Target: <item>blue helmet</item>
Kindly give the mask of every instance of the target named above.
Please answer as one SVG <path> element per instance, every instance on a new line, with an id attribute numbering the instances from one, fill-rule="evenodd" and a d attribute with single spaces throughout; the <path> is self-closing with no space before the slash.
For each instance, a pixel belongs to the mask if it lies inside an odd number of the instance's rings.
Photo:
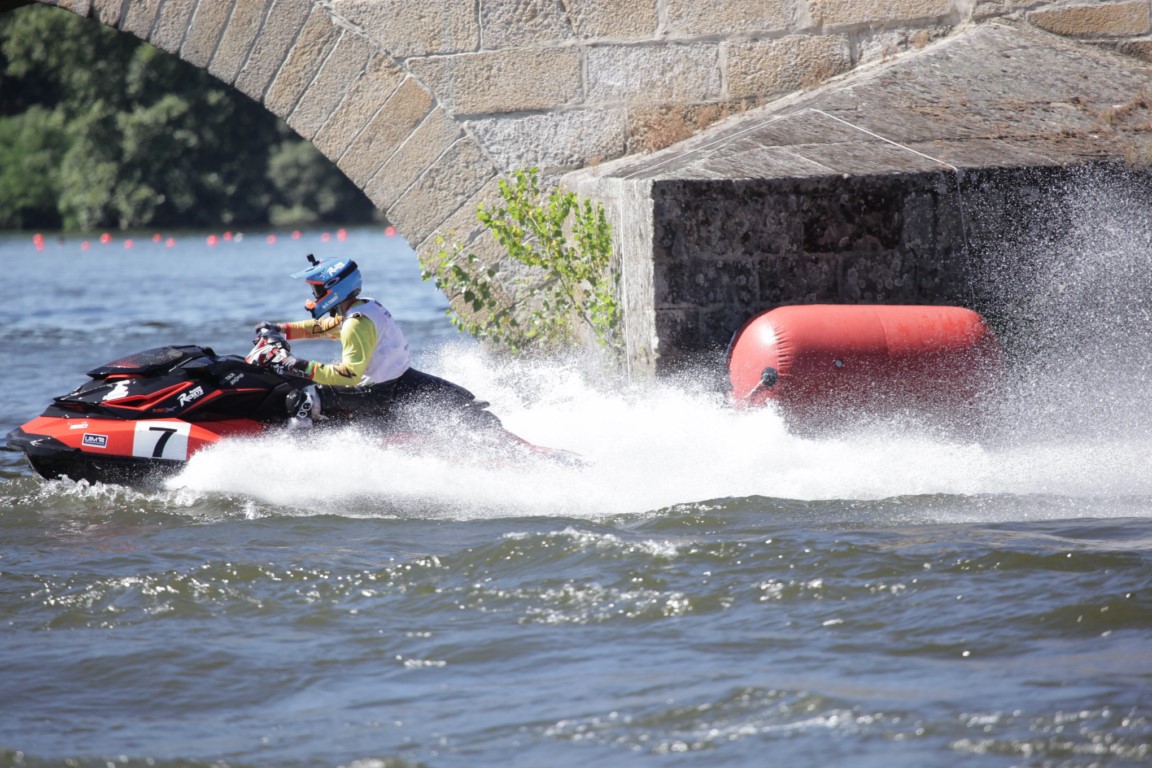
<path id="1" fill-rule="evenodd" d="M 307 254 L 312 266 L 302 271 L 293 274 L 292 278 L 302 278 L 313 287 L 314 300 L 308 301 L 305 305 L 315 320 L 328 313 L 335 315 L 340 304 L 358 294 L 362 287 L 362 276 L 355 261 L 340 259 L 326 259 L 320 262 L 311 254 Z"/>

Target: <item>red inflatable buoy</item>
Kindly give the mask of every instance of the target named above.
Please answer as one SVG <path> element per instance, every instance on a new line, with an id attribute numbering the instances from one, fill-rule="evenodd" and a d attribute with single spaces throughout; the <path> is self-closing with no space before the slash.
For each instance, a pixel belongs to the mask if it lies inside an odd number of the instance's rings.
<path id="1" fill-rule="evenodd" d="M 972 403 L 1001 365 L 1000 345 L 979 313 L 961 307 L 896 305 L 798 305 L 780 307 L 754 317 L 736 334 L 730 348 L 729 369 L 733 397 L 738 407 L 756 406 L 772 399 L 792 414 L 806 416 L 834 414 L 844 410 L 859 412 L 892 412 L 911 407 L 945 408 Z"/>

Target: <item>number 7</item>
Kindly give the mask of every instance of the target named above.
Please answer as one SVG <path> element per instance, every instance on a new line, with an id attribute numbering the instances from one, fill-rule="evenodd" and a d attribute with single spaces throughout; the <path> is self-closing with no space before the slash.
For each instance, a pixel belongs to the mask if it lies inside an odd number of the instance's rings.
<path id="1" fill-rule="evenodd" d="M 163 458 L 164 448 L 171 436 L 178 431 L 174 428 L 168 427 L 150 426 L 149 431 L 162 433 L 157 440 L 152 453 L 152 458 Z"/>

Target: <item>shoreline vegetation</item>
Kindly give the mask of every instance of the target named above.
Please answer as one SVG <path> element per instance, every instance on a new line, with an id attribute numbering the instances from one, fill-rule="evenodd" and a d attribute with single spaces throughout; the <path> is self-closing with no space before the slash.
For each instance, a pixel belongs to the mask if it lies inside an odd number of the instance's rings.
<path id="1" fill-rule="evenodd" d="M 0 15 L 0 232 L 87 233 L 186 229 L 255 230 L 386 223 L 371 201 L 308 142 L 298 137 L 284 122 L 241 93 L 171 55 L 133 37 L 58 8 L 33 4 Z"/>

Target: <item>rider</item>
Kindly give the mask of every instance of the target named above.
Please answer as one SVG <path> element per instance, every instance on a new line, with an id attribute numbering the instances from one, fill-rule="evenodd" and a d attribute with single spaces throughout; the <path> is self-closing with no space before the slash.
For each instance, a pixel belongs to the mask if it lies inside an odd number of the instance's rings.
<path id="1" fill-rule="evenodd" d="M 289 341 L 317 338 L 339 338 L 342 348 L 341 362 L 329 364 L 294 357 L 285 346 L 269 345 L 259 350 L 254 362 L 283 374 L 307 378 L 316 384 L 294 392 L 286 399 L 290 415 L 300 424 L 309 425 L 313 418 L 348 415 L 393 419 L 400 404 L 422 404 L 460 415 L 472 426 L 499 427 L 499 420 L 485 409 L 488 404 L 476 400 L 473 394 L 464 388 L 411 367 L 409 347 L 404 334 L 388 310 L 376 300 L 361 297 L 362 277 L 356 262 L 344 259 L 318 260 L 309 253 L 310 267 L 291 276 L 305 281 L 311 286 L 314 298 L 305 304 L 313 319 L 294 322 L 261 322 L 256 328 L 257 338 L 281 336 Z"/>

